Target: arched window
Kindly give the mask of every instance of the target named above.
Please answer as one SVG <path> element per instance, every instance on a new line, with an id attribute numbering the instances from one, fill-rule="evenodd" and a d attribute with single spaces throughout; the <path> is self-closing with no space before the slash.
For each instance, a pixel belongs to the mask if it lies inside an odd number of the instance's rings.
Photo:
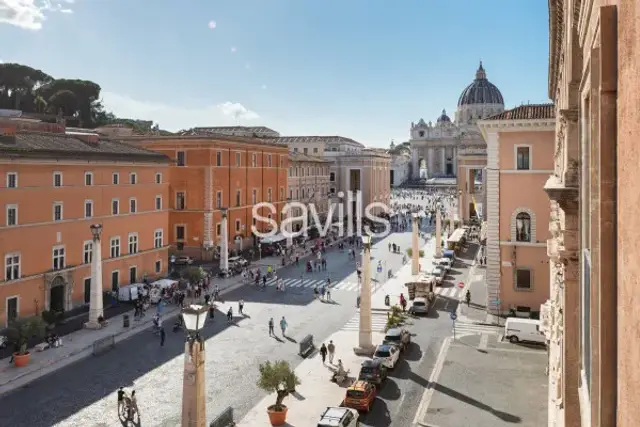
<path id="1" fill-rule="evenodd" d="M 516 241 L 521 242 L 531 242 L 531 219 L 530 214 L 523 212 L 517 214 L 516 219 Z"/>

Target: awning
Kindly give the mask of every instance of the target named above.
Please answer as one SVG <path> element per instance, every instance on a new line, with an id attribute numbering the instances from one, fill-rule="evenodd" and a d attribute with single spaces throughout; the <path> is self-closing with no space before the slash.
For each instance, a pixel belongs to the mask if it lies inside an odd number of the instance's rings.
<path id="1" fill-rule="evenodd" d="M 277 243 L 286 240 L 286 235 L 285 237 L 282 233 L 278 233 L 278 234 L 261 239 L 260 243 L 263 244 L 268 244 Z"/>

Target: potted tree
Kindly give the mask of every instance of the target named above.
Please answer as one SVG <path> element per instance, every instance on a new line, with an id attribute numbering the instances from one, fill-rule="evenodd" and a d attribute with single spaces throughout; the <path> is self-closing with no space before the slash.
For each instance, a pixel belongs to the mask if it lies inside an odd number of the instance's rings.
<path id="1" fill-rule="evenodd" d="M 276 392 L 276 400 L 275 404 L 268 407 L 267 409 L 270 421 L 272 426 L 280 426 L 285 425 L 288 408 L 283 403 L 284 398 L 295 391 L 295 387 L 301 383 L 299 379 L 286 361 L 277 361 L 273 363 L 267 361 L 259 366 L 260 377 L 257 383 L 258 387 L 267 392 L 272 393 Z"/>
<path id="2" fill-rule="evenodd" d="M 30 318 L 20 319 L 13 322 L 6 332 L 7 338 L 15 345 L 18 350 L 13 354 L 15 367 L 23 367 L 27 365 L 30 359 L 30 353 L 27 349 L 29 339 L 33 337 L 38 338 L 43 338 L 45 333 L 46 325 L 45 321 L 40 316 L 35 316 Z"/>

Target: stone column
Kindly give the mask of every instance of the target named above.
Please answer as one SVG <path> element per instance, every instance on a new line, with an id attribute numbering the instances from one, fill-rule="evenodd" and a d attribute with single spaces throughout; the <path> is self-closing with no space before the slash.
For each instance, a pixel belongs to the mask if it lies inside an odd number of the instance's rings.
<path id="1" fill-rule="evenodd" d="M 446 173 L 446 164 L 445 147 L 442 147 L 438 150 L 440 150 L 440 156 L 441 160 L 440 167 L 440 173 L 441 175 L 445 175 Z"/>
<path id="2" fill-rule="evenodd" d="M 228 209 L 222 207 L 221 212 L 221 220 L 220 253 L 220 267 L 221 271 L 228 271 L 228 253 L 229 255 L 228 246 Z"/>
<path id="3" fill-rule="evenodd" d="M 371 240 L 366 236 L 364 239 L 362 265 L 362 281 L 360 294 L 359 337 L 359 342 L 358 347 L 354 349 L 357 354 L 363 354 L 372 355 L 374 350 L 372 339 L 372 324 L 371 301 Z"/>
<path id="4" fill-rule="evenodd" d="M 91 275 L 91 288 L 90 299 L 89 320 L 84 326 L 90 329 L 99 329 L 101 326 L 98 320 L 103 314 L 103 298 L 102 291 L 103 283 L 101 245 L 102 224 L 94 224 L 90 226 L 93 237 L 92 250 Z"/>
<path id="5" fill-rule="evenodd" d="M 199 339 L 188 340 L 185 344 L 185 358 L 183 384 L 182 413 L 181 427 L 206 427 L 205 384 L 204 366 L 205 362 L 204 342 Z"/>
<path id="6" fill-rule="evenodd" d="M 430 178 L 435 170 L 435 151 L 433 147 L 429 147 L 427 150 L 427 164 L 428 174 L 427 178 Z"/>
<path id="7" fill-rule="evenodd" d="M 441 258 L 442 256 L 442 240 L 441 217 L 440 206 L 436 206 L 436 243 L 435 258 Z"/>
<path id="8" fill-rule="evenodd" d="M 412 157 L 411 162 L 412 160 L 412 171 L 413 179 L 417 179 L 420 177 L 420 173 L 419 158 L 418 149 L 414 147 L 412 147 L 412 152 L 411 150 Z"/>
<path id="9" fill-rule="evenodd" d="M 412 275 L 418 275 L 420 270 L 419 257 L 419 219 L 418 215 L 414 214 L 412 216 Z"/>

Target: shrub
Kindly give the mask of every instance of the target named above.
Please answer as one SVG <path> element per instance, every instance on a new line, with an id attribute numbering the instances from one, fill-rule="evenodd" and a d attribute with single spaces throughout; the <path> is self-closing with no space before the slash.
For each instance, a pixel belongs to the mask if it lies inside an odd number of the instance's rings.
<path id="1" fill-rule="evenodd" d="M 300 381 L 290 366 L 288 362 L 284 361 L 277 361 L 273 363 L 268 361 L 259 365 L 260 377 L 256 385 L 268 393 L 277 393 L 275 405 L 268 408 L 279 412 L 283 410 L 283 399 L 295 391 L 295 386 L 300 385 Z"/>
<path id="2" fill-rule="evenodd" d="M 181 277 L 186 280 L 193 284 L 197 283 L 204 278 L 204 271 L 201 267 L 193 266 L 189 266 L 182 270 Z"/>
<path id="3" fill-rule="evenodd" d="M 46 327 L 45 321 L 39 316 L 35 316 L 29 318 L 19 319 L 13 322 L 5 332 L 8 339 L 11 342 L 18 345 L 20 349 L 18 353 L 22 355 L 27 353 L 27 348 L 28 342 L 32 337 L 41 338 L 44 336 Z"/>
<path id="4" fill-rule="evenodd" d="M 47 325 L 55 325 L 57 322 L 59 318 L 58 314 L 54 312 L 47 310 L 46 310 L 41 313 L 41 316 L 44 321 Z"/>
<path id="5" fill-rule="evenodd" d="M 407 255 L 410 257 L 412 257 L 412 248 L 408 248 L 407 250 L 406 248 Z M 418 252 L 419 258 L 425 257 L 423 256 L 425 255 L 423 250 L 419 250 L 419 254 Z"/>

